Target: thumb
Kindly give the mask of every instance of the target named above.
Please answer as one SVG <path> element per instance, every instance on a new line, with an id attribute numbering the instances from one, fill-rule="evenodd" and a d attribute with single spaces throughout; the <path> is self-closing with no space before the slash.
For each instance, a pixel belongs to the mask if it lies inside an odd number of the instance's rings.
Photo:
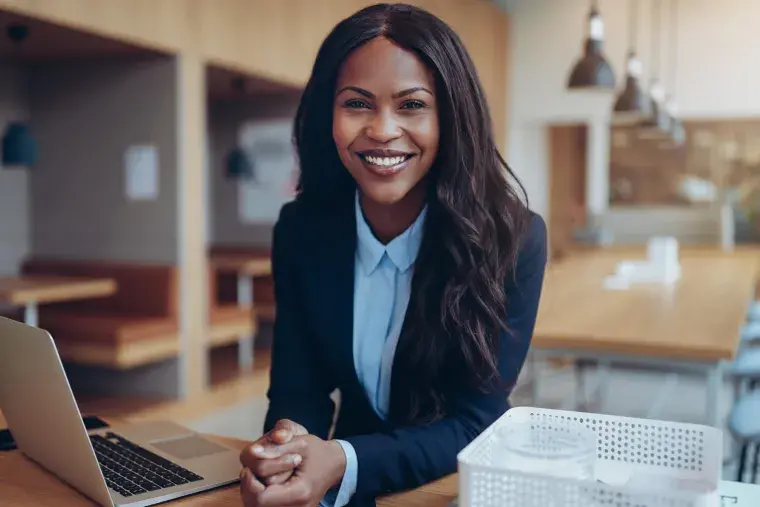
<path id="1" fill-rule="evenodd" d="M 284 444 L 290 441 L 295 436 L 301 436 L 308 435 L 308 431 L 303 426 L 288 419 L 280 419 L 275 425 L 272 431 L 271 437 L 274 442 L 280 444 Z"/>

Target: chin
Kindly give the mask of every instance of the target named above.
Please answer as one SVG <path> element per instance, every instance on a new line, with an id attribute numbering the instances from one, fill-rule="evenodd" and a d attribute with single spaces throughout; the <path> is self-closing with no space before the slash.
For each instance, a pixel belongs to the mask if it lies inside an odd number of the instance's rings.
<path id="1" fill-rule="evenodd" d="M 369 185 L 360 187 L 363 194 L 377 204 L 386 205 L 393 205 L 401 201 L 406 197 L 410 190 L 410 189 L 405 186 L 401 188 L 390 185 Z"/>

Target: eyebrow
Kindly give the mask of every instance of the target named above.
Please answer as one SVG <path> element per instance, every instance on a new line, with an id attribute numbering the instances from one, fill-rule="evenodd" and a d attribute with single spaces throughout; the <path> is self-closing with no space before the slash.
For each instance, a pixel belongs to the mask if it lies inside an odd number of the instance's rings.
<path id="1" fill-rule="evenodd" d="M 402 90 L 394 94 L 393 97 L 395 99 L 403 97 L 419 91 L 425 92 L 433 96 L 433 92 L 423 86 L 417 86 Z M 353 86 L 346 86 L 341 88 L 336 95 L 338 95 L 345 91 L 353 91 L 368 98 L 374 99 L 375 95 L 369 91 L 359 87 Z"/>

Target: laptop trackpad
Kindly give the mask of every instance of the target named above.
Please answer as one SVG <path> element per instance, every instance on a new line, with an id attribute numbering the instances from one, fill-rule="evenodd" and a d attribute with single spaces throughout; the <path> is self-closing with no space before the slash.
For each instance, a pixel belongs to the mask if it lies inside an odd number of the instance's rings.
<path id="1" fill-rule="evenodd" d="M 183 437 L 170 440 L 166 440 L 151 442 L 151 446 L 162 452 L 181 460 L 186 460 L 205 456 L 222 452 L 229 452 L 228 448 L 221 446 L 202 437 L 195 435 Z"/>

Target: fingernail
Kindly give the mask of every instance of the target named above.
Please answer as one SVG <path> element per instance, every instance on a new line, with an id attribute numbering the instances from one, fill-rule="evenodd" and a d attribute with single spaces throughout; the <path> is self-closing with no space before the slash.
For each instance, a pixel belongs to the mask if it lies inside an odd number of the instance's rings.
<path id="1" fill-rule="evenodd" d="M 287 430 L 279 430 L 276 432 L 277 436 L 281 439 L 284 439 L 288 437 L 289 434 Z"/>
<path id="2" fill-rule="evenodd" d="M 291 462 L 296 466 L 300 465 L 302 461 L 302 456 L 297 454 L 291 456 Z"/>
<path id="3" fill-rule="evenodd" d="M 252 450 L 256 454 L 261 454 L 264 452 L 264 448 L 260 445 L 255 445 Z"/>

